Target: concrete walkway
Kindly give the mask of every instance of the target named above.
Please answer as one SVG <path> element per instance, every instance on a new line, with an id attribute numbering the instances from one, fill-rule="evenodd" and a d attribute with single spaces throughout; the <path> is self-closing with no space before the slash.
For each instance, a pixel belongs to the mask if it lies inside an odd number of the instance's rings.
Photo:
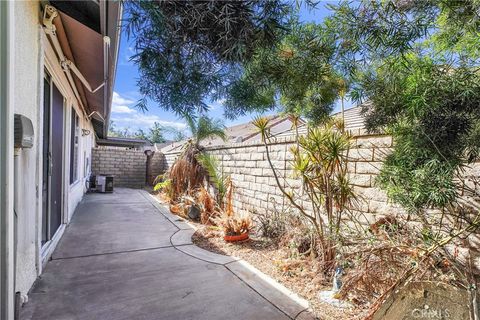
<path id="1" fill-rule="evenodd" d="M 72 221 L 42 275 L 29 294 L 29 301 L 21 310 L 21 320 L 60 319 L 111 320 L 130 319 L 180 319 L 307 319 L 306 303 L 238 259 L 211 253 L 197 247 L 190 242 L 193 231 L 189 225 L 170 213 L 147 193 L 140 190 L 118 189 L 112 194 L 88 194 L 79 205 Z"/>

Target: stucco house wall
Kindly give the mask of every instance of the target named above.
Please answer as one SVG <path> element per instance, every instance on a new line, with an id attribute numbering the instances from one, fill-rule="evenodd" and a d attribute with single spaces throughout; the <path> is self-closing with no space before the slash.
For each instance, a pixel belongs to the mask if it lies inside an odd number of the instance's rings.
<path id="1" fill-rule="evenodd" d="M 42 272 L 43 267 L 61 237 L 65 225 L 70 221 L 77 206 L 86 190 L 85 181 L 91 173 L 92 148 L 95 143 L 94 129 L 91 122 L 80 107 L 41 25 L 41 12 L 40 1 L 16 1 L 13 6 L 15 35 L 13 89 L 13 98 L 14 112 L 26 116 L 32 121 L 34 132 L 34 146 L 29 149 L 20 149 L 16 151 L 15 164 L 17 171 L 18 180 L 15 184 L 14 194 L 16 199 L 15 211 L 17 222 L 17 230 L 15 291 L 25 296 L 28 292 L 35 280 Z M 42 167 L 43 157 L 42 153 L 43 135 L 43 81 L 46 69 L 51 76 L 53 81 L 65 98 L 64 109 L 64 132 L 63 181 L 64 185 L 63 210 L 63 223 L 50 245 L 42 248 L 41 243 L 42 201 L 42 184 L 43 178 Z M 79 116 L 79 128 L 90 131 L 88 135 L 80 135 L 78 149 L 78 179 L 74 184 L 69 183 L 70 157 L 70 140 L 71 116 L 74 109 Z"/>
<path id="2" fill-rule="evenodd" d="M 15 211 L 17 220 L 17 266 L 15 291 L 27 292 L 37 276 L 37 244 L 38 203 L 37 190 L 40 180 L 38 167 L 39 159 L 39 147 L 41 139 L 39 125 L 41 121 L 40 106 L 40 94 L 42 87 L 41 79 L 43 72 L 41 36 L 42 31 L 39 22 L 40 4 L 35 1 L 19 1 L 14 4 L 13 10 L 15 19 L 13 19 L 15 32 L 14 64 L 15 68 L 13 93 L 14 112 L 25 116 L 32 120 L 35 137 L 34 148 L 18 151 L 15 162 L 17 166 L 19 179 L 14 192 L 17 196 Z"/>

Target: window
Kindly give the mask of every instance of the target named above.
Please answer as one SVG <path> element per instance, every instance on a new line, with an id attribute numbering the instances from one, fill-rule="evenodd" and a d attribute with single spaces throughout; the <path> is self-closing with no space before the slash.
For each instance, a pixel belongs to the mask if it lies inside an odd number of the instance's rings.
<path id="1" fill-rule="evenodd" d="M 70 160 L 70 184 L 75 183 L 78 179 L 78 163 L 79 133 L 80 130 L 79 125 L 79 117 L 72 107 L 71 125 L 71 129 Z"/>

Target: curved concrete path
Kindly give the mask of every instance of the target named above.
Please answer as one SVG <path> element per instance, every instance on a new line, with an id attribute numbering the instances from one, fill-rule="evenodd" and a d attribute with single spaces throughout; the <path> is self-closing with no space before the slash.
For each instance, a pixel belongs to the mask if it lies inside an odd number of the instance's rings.
<path id="1" fill-rule="evenodd" d="M 21 310 L 21 319 L 58 319 L 113 320 L 206 319 L 310 319 L 306 302 L 293 294 L 243 261 L 232 257 L 219 255 L 203 250 L 192 244 L 191 236 L 194 232 L 190 225 L 172 214 L 145 191 L 128 189 L 118 189 L 112 194 L 88 194 L 79 205 L 71 222 L 41 277 L 29 294 L 29 301 Z"/>

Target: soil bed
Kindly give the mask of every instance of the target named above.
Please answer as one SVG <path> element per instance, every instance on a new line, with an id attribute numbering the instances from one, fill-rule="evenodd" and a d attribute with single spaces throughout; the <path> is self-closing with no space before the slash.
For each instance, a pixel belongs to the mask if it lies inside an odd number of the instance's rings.
<path id="1" fill-rule="evenodd" d="M 231 243 L 224 242 L 221 232 L 211 227 L 197 224 L 198 229 L 192 237 L 193 242 L 198 246 L 206 250 L 220 254 L 234 256 L 242 259 L 253 265 L 258 269 L 276 280 L 295 293 L 307 300 L 318 319 L 361 319 L 365 315 L 366 311 L 356 307 L 348 309 L 340 309 L 319 300 L 317 295 L 321 290 L 331 290 L 331 283 L 327 282 L 318 270 L 319 266 L 315 259 L 298 255 L 291 249 L 286 246 L 279 245 L 277 240 L 259 237 L 251 234 L 249 239 L 241 242 Z"/>

